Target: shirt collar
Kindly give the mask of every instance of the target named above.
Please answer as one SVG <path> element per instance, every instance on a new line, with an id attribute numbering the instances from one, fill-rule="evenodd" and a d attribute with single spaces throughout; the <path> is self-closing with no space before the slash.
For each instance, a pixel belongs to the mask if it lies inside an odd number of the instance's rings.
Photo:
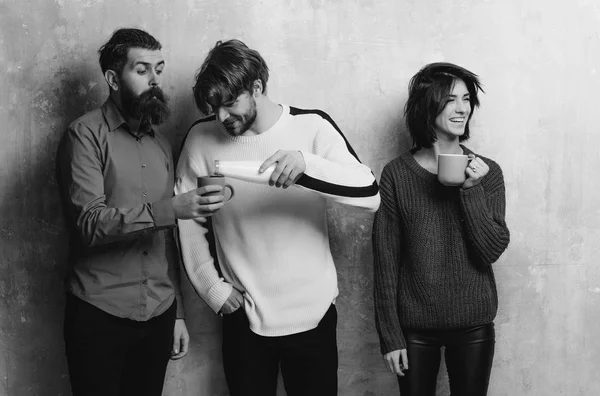
<path id="1" fill-rule="evenodd" d="M 131 129 L 113 100 L 109 97 L 102 106 L 101 109 L 110 131 L 112 132 L 124 125 L 126 130 L 132 134 Z M 154 137 L 154 129 L 152 128 L 146 133 L 150 136 Z"/>
<path id="2" fill-rule="evenodd" d="M 110 131 L 112 132 L 124 124 L 128 124 L 127 123 L 115 104 L 113 100 L 109 97 L 102 106 L 101 109 Z"/>

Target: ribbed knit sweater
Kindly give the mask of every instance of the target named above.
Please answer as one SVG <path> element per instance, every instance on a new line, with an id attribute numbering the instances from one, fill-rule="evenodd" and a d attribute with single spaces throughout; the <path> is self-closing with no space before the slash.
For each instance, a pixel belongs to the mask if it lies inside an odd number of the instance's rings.
<path id="1" fill-rule="evenodd" d="M 264 161 L 278 150 L 299 150 L 305 159 L 306 170 L 295 186 L 285 189 L 226 178 L 235 190 L 235 198 L 212 216 L 217 258 L 222 277 L 218 273 L 206 239 L 207 229 L 193 220 L 179 221 L 179 232 L 184 265 L 194 288 L 215 312 L 219 311 L 234 287 L 243 292 L 244 306 L 252 331 L 263 336 L 279 336 L 297 333 L 315 328 L 338 294 L 336 270 L 330 250 L 326 216 L 327 202 L 331 201 L 373 212 L 378 208 L 380 200 L 376 180 L 369 168 L 361 163 L 339 129 L 326 113 L 313 110 L 303 110 L 283 105 L 282 115 L 272 127 L 258 135 L 231 137 L 214 116 L 197 121 L 189 131 L 178 164 L 175 190 L 177 194 L 196 188 L 196 177 L 210 173 L 214 160 Z"/>
<path id="2" fill-rule="evenodd" d="M 442 186 L 434 174 L 421 167 L 414 158 L 410 150 L 385 166 L 380 181 L 381 205 L 375 217 L 373 228 L 374 270 L 374 295 L 377 326 L 382 354 L 407 348 L 402 329 L 460 329 L 492 322 L 497 312 L 498 300 L 492 265 L 505 250 L 509 242 L 509 231 L 505 222 L 505 189 L 501 168 L 491 159 L 480 157 L 491 169 L 478 185 L 468 189 Z M 462 146 L 465 155 L 473 152 Z"/>

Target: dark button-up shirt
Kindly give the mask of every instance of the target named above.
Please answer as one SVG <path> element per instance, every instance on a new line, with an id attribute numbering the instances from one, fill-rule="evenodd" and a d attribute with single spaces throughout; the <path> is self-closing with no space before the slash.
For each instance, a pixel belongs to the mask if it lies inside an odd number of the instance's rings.
<path id="1" fill-rule="evenodd" d="M 68 221 L 71 228 L 70 257 L 71 269 L 67 278 L 67 290 L 80 298 L 113 315 L 138 321 L 145 321 L 166 311 L 176 297 L 178 301 L 178 318 L 184 317 L 179 290 L 179 256 L 174 238 L 175 220 L 171 200 L 173 194 L 174 172 L 172 153 L 168 140 L 156 130 L 137 135 L 133 133 L 112 100 L 108 99 L 101 108 L 87 113 L 70 125 L 59 147 L 58 176 Z"/>

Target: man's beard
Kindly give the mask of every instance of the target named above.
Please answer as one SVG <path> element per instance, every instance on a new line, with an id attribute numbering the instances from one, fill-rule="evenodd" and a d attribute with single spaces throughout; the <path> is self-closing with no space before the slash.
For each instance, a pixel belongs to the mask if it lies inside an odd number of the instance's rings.
<path id="1" fill-rule="evenodd" d="M 253 125 L 255 121 L 257 116 L 256 103 L 254 99 L 255 98 L 251 98 L 251 105 L 249 109 L 245 114 L 241 115 L 230 115 L 223 124 L 229 134 L 233 136 L 239 136 L 246 132 Z M 237 120 L 241 125 L 238 127 L 233 125 Z"/>
<path id="2" fill-rule="evenodd" d="M 146 130 L 150 129 L 151 125 L 159 125 L 165 122 L 168 118 L 170 114 L 170 110 L 168 106 L 168 98 L 164 93 L 160 87 L 153 87 L 139 95 L 134 94 L 127 86 L 123 86 L 122 100 L 123 108 L 127 115 L 135 119 L 140 121 L 140 130 Z"/>

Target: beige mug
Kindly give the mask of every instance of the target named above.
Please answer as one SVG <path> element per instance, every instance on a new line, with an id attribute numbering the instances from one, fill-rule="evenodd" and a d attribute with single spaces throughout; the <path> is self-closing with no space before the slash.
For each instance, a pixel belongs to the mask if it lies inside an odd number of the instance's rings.
<path id="1" fill-rule="evenodd" d="M 210 185 L 220 185 L 225 189 L 229 189 L 230 193 L 230 197 L 224 200 L 224 204 L 229 203 L 233 198 L 235 193 L 233 187 L 229 184 L 225 184 L 225 177 L 220 175 L 214 175 L 210 176 L 199 176 L 197 179 L 197 188 L 204 187 Z M 222 192 L 210 192 L 202 195 L 206 196 L 219 195 Z"/>
<path id="2" fill-rule="evenodd" d="M 469 163 L 470 159 L 467 155 L 457 154 L 438 154 L 438 172 L 437 177 L 441 184 L 448 186 L 460 186 L 465 182 L 467 177 L 466 173 L 466 169 Z"/>

